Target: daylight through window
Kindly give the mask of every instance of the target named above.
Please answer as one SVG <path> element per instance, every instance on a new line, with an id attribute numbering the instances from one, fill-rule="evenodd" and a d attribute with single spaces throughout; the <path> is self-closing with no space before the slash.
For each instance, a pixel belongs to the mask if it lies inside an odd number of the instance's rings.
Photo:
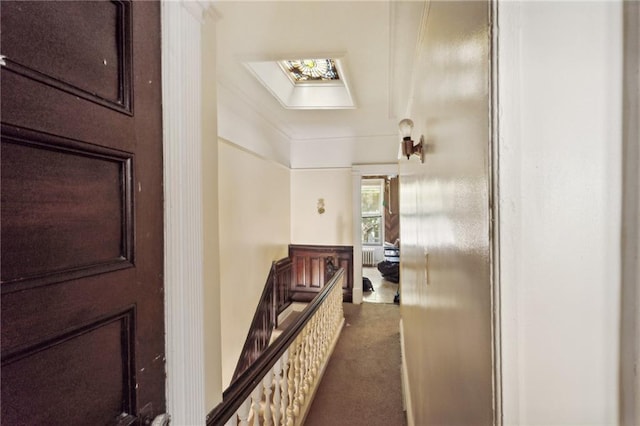
<path id="1" fill-rule="evenodd" d="M 381 245 L 384 238 L 383 202 L 384 196 L 383 187 L 383 179 L 367 179 L 362 181 L 361 188 L 361 207 L 362 245 Z"/>
<path id="2" fill-rule="evenodd" d="M 336 67 L 335 61 L 332 59 L 296 59 L 294 60 L 285 60 L 280 62 L 280 65 L 294 83 L 332 81 L 340 79 Z"/>

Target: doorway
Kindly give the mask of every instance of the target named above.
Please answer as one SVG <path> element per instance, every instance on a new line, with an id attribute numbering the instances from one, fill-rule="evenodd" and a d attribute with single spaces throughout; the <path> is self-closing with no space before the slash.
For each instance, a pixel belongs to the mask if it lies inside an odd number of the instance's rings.
<path id="1" fill-rule="evenodd" d="M 374 303 L 399 303 L 399 268 L 400 264 L 399 247 L 399 214 L 398 191 L 399 187 L 397 175 L 377 175 L 363 177 L 360 183 L 360 240 L 362 250 L 363 302 Z"/>

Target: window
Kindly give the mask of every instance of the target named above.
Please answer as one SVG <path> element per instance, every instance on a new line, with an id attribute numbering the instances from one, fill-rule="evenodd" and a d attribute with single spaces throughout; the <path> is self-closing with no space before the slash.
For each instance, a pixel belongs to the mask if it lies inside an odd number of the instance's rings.
<path id="1" fill-rule="evenodd" d="M 384 213 L 383 209 L 384 189 L 384 181 L 381 179 L 364 179 L 361 184 L 361 211 L 362 241 L 362 245 L 382 245 L 384 238 Z"/>

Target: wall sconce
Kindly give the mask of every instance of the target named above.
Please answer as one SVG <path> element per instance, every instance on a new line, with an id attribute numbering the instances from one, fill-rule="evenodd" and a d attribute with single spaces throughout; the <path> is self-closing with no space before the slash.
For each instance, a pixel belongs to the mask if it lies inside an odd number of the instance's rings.
<path id="1" fill-rule="evenodd" d="M 416 155 L 420 157 L 421 163 L 424 163 L 424 155 L 425 151 L 424 146 L 424 138 L 422 134 L 420 137 L 420 142 L 416 145 L 414 145 L 414 142 L 411 138 L 411 132 L 413 128 L 413 121 L 410 119 L 404 119 L 399 122 L 399 128 L 402 138 L 402 151 L 403 155 L 410 159 L 411 155 Z"/>
<path id="2" fill-rule="evenodd" d="M 319 214 L 323 214 L 325 212 L 324 199 L 325 198 L 319 198 L 318 201 L 317 206 L 317 210 Z"/>

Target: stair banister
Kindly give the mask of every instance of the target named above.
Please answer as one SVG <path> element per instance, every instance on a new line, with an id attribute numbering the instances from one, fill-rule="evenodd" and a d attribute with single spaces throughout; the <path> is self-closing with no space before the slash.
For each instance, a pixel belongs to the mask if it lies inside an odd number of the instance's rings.
<path id="1" fill-rule="evenodd" d="M 273 424 L 273 420 L 286 424 L 299 425 L 303 420 L 312 398 L 344 322 L 344 316 L 342 310 L 342 287 L 345 277 L 345 271 L 341 268 L 336 273 L 293 323 L 243 372 L 237 378 L 223 394 L 223 400 L 207 417 L 207 425 L 236 425 L 239 409 L 245 407 L 241 412 L 243 421 L 246 409 L 250 411 L 252 416 L 259 416 L 258 409 L 251 409 L 252 403 L 251 397 L 259 386 L 269 387 L 272 382 L 278 395 L 268 402 L 269 408 L 265 410 L 269 417 L 264 424 Z M 253 419 L 253 424 L 263 424 L 260 420 Z M 315 346 L 310 346 L 314 342 L 320 342 Z"/>

